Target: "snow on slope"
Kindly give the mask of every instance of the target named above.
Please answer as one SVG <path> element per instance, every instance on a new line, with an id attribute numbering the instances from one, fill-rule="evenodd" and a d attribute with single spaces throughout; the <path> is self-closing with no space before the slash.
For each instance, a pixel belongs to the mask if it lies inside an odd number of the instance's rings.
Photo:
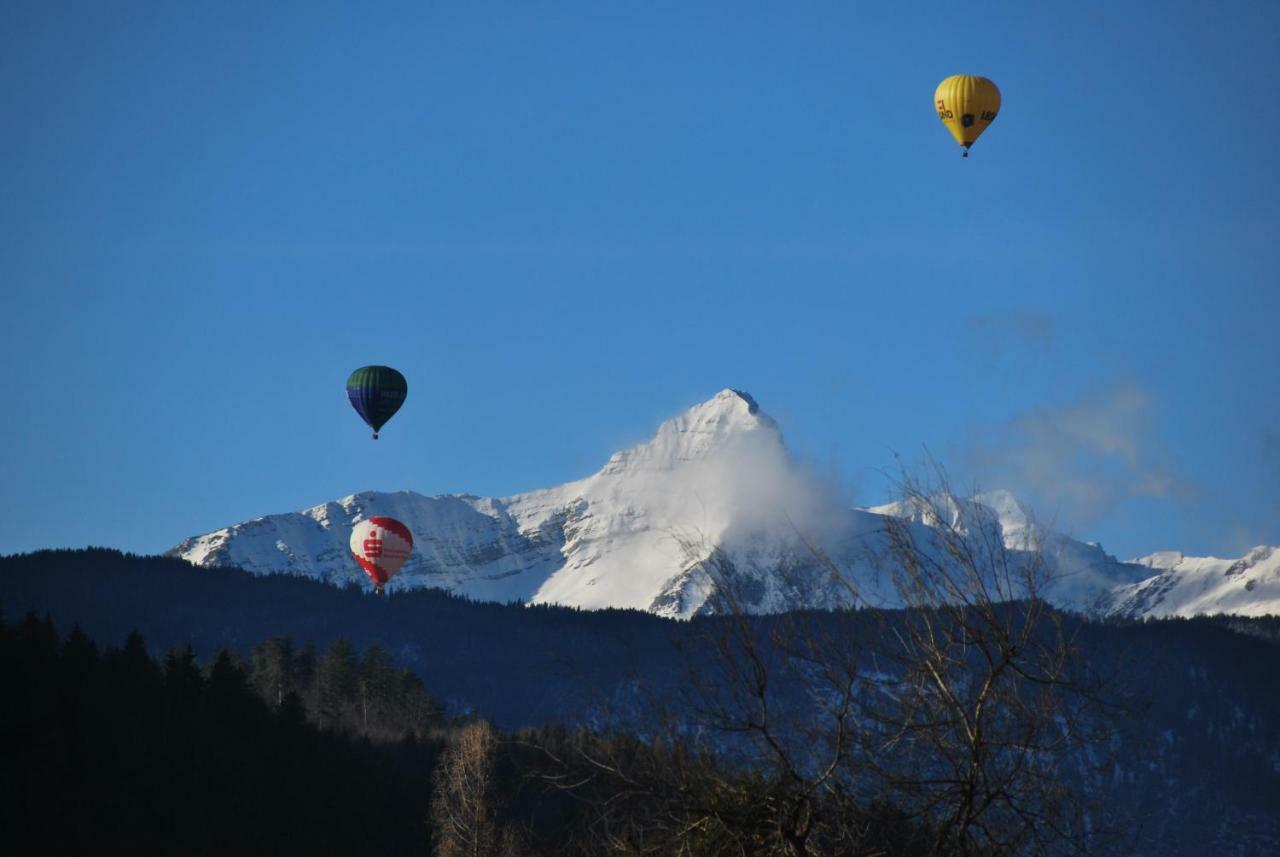
<path id="1" fill-rule="evenodd" d="M 1011 552 L 1042 551 L 1051 572 L 1049 581 L 1042 594 L 1057 606 L 1085 613 L 1097 613 L 1115 587 L 1138 582 L 1150 575 L 1149 568 L 1133 563 L 1122 563 L 1095 544 L 1077 541 L 1040 525 L 1008 491 L 998 490 L 979 494 L 969 500 L 947 495 L 930 501 L 896 502 L 869 508 L 867 512 L 904 518 L 930 528 L 945 527 L 975 537 L 978 543 L 1001 544 Z"/>
<path id="2" fill-rule="evenodd" d="M 857 510 L 843 508 L 789 459 L 779 428 L 748 394 L 728 389 L 660 426 L 653 440 L 616 453 L 597 474 L 565 485 L 499 499 L 460 495 L 428 497 L 411 492 L 357 494 L 296 513 L 267 516 L 186 540 L 170 552 L 201 566 L 238 566 L 254 572 L 302 574 L 336 584 L 364 581 L 346 546 L 351 525 L 372 515 L 390 515 L 404 522 L 415 535 L 414 553 L 391 584 L 396 588 L 441 587 L 481 600 L 566 604 L 586 608 L 622 607 L 684 617 L 708 609 L 713 586 L 708 560 L 714 550 L 746 608 L 761 612 L 849 604 L 851 592 L 816 560 L 802 538 L 825 551 L 870 604 L 892 605 L 897 600 L 875 568 L 887 546 L 884 516 L 906 517 L 924 545 L 938 523 L 952 524 L 967 532 L 983 532 L 1016 552 L 1041 547 L 1051 556 L 1058 576 L 1046 594 L 1058 605 L 1083 611 L 1143 615 L 1145 611 L 1220 609 L 1236 612 L 1280 612 L 1280 580 L 1275 580 L 1275 559 L 1257 560 L 1258 570 L 1223 588 L 1203 583 L 1232 561 L 1180 559 L 1166 570 L 1157 558 L 1122 564 L 1095 545 L 1073 540 L 1037 526 L 1007 491 L 943 503 L 951 520 L 938 522 L 918 508 L 896 504 Z"/>
<path id="3" fill-rule="evenodd" d="M 352 523 L 374 515 L 390 515 L 404 522 L 414 534 L 415 551 L 393 582 L 396 587 L 436 586 L 483 600 L 550 602 L 591 608 L 628 607 L 687 616 L 704 601 L 694 569 L 734 526 L 767 516 L 782 503 L 804 506 L 776 424 L 744 393 L 726 389 L 712 399 L 663 424 L 650 442 L 616 453 L 595 476 L 565 485 L 496 500 L 464 495 L 426 497 L 411 492 L 358 494 L 296 513 L 268 516 L 186 540 L 170 552 L 202 566 L 234 565 L 259 573 L 298 573 L 335 583 L 358 582 L 362 576 L 347 555 L 346 538 Z"/>
<path id="4" fill-rule="evenodd" d="M 1118 587 L 1110 594 L 1104 611 L 1113 615 L 1159 617 L 1223 613 L 1248 616 L 1280 614 L 1280 548 L 1257 546 L 1240 559 L 1223 559 L 1211 557 L 1186 557 L 1176 552 L 1157 553 L 1136 561 L 1138 565 L 1160 572 L 1132 585 Z"/>
<path id="5" fill-rule="evenodd" d="M 184 541 L 171 552 L 201 566 L 235 566 L 259 573 L 296 573 L 337 584 L 363 583 L 363 573 L 354 565 L 347 544 L 352 524 L 376 515 L 389 515 L 405 523 L 414 534 L 414 551 L 396 579 L 397 586 L 430 586 L 456 590 L 482 600 L 513 600 L 530 597 L 538 582 L 560 563 L 560 530 L 550 512 L 542 520 L 520 521 L 503 501 L 465 495 L 428 497 L 409 492 L 384 493 L 365 492 L 295 513 L 267 516 Z"/>
<path id="6" fill-rule="evenodd" d="M 726 389 L 709 401 L 662 425 L 653 440 L 613 455 L 600 472 L 577 485 L 571 511 L 565 523 L 564 563 L 540 588 L 532 600 L 596 608 L 612 606 L 650 609 L 658 593 L 670 588 L 674 580 L 706 556 L 700 547 L 681 545 L 680 531 L 695 533 L 709 544 L 718 544 L 739 513 L 744 484 L 756 478 L 771 478 L 786 471 L 786 455 L 778 428 L 747 395 Z M 533 494 L 513 500 L 521 506 Z"/>

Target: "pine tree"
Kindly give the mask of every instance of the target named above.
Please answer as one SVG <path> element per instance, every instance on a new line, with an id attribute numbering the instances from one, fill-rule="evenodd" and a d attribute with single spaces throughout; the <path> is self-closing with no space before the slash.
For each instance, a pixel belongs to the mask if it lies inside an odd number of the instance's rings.
<path id="1" fill-rule="evenodd" d="M 389 717 L 396 706 L 397 676 L 389 653 L 381 646 L 375 643 L 366 649 L 361 660 L 359 683 L 361 730 L 367 737 L 372 731 L 379 732 L 389 730 L 400 731 L 394 724 L 388 723 Z"/>
<path id="2" fill-rule="evenodd" d="M 422 680 L 410 668 L 402 668 L 398 676 L 399 717 L 403 727 L 420 736 L 425 735 L 428 731 L 443 725 L 445 712 L 444 706 L 426 693 Z"/>
<path id="3" fill-rule="evenodd" d="M 294 662 L 294 652 L 291 639 L 287 637 L 271 637 L 254 648 L 252 656 L 252 682 L 261 697 L 274 709 L 278 709 L 283 703 L 285 696 L 297 689 L 297 668 Z"/>
<path id="4" fill-rule="evenodd" d="M 315 684 L 316 719 L 321 728 L 334 729 L 344 727 L 348 715 L 356 700 L 358 683 L 358 669 L 355 649 L 346 638 L 337 638 L 324 653 L 317 668 Z"/>
<path id="5" fill-rule="evenodd" d="M 243 721 L 253 717 L 255 702 L 246 676 L 243 670 L 237 663 L 232 653 L 224 649 L 218 655 L 210 668 L 206 695 L 210 708 L 214 715 Z"/>
<path id="6" fill-rule="evenodd" d="M 73 628 L 62 648 L 63 673 L 68 678 L 75 681 L 86 681 L 97 667 L 99 656 L 98 648 L 83 632 L 77 623 Z"/>
<path id="7" fill-rule="evenodd" d="M 25 671 L 34 674 L 50 669 L 57 660 L 60 644 L 57 632 L 50 617 L 46 615 L 43 619 L 38 618 L 34 612 L 29 612 L 17 632 L 17 642 L 26 653 L 23 663 Z"/>

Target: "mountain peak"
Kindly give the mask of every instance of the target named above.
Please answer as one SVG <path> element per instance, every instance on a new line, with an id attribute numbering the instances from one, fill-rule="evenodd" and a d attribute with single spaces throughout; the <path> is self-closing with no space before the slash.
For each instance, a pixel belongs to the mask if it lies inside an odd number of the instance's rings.
<path id="1" fill-rule="evenodd" d="M 760 409 L 759 405 L 750 394 L 726 387 L 710 399 L 661 424 L 651 441 L 614 453 L 600 474 L 614 474 L 630 470 L 667 470 L 684 461 L 697 461 L 712 458 L 745 439 L 762 440 L 766 446 L 782 449 L 781 433 L 776 423 Z"/>
<path id="2" fill-rule="evenodd" d="M 867 603 L 898 604 L 881 564 L 894 550 L 880 515 L 908 518 L 914 545 L 939 545 L 925 527 L 953 527 L 989 546 L 1001 543 L 1020 557 L 1040 552 L 1051 578 L 1044 596 L 1057 606 L 1094 614 L 1140 617 L 1213 613 L 1274 614 L 1280 604 L 1280 548 L 1258 547 L 1236 560 L 1159 553 L 1131 565 L 1118 562 L 1099 547 L 1041 528 L 1009 491 L 993 491 L 966 499 L 944 494 L 851 511 L 789 456 L 778 427 L 750 394 L 728 387 L 663 423 L 649 441 L 615 454 L 597 475 L 503 499 L 462 494 L 427 497 L 410 492 L 362 492 L 297 512 L 251 520 L 185 540 L 171 552 L 203 567 L 233 565 L 258 573 L 301 574 L 342 586 L 364 578 L 347 549 L 352 526 L 372 515 L 389 515 L 405 523 L 415 535 L 415 550 L 395 581 L 396 588 L 440 587 L 483 601 L 567 604 L 586 609 L 616 607 L 681 617 L 716 609 L 708 599 L 727 580 L 744 608 L 760 612 L 849 606 L 849 590 L 830 574 L 833 567 L 856 583 Z M 815 562 L 813 544 L 828 558 Z"/>
<path id="3" fill-rule="evenodd" d="M 746 403 L 748 407 L 748 413 L 755 414 L 759 409 L 758 403 L 749 393 L 731 388 L 724 388 L 712 401 L 728 398 L 737 397 Z"/>
<path id="4" fill-rule="evenodd" d="M 681 417 L 697 416 L 701 417 L 712 416 L 744 419 L 748 417 L 762 417 L 759 404 L 749 393 L 731 388 L 724 388 L 711 398 L 690 408 Z M 766 415 L 763 420 L 771 422 Z M 747 421 L 753 428 L 755 424 Z"/>
<path id="5" fill-rule="evenodd" d="M 1016 533 L 1021 534 L 1032 529 L 1032 522 L 1029 515 L 1013 493 L 1005 489 L 997 489 L 976 495 L 973 500 L 993 510 L 1006 536 Z"/>

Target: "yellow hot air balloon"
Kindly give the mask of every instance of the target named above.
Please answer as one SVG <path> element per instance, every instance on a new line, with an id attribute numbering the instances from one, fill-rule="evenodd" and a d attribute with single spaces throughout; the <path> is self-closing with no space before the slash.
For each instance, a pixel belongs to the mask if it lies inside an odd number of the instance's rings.
<path id="1" fill-rule="evenodd" d="M 935 92 L 935 103 L 939 118 L 955 138 L 964 148 L 964 157 L 967 157 L 969 148 L 997 116 L 1001 102 L 999 90 L 992 81 L 984 77 L 965 75 L 955 75 L 942 80 Z"/>

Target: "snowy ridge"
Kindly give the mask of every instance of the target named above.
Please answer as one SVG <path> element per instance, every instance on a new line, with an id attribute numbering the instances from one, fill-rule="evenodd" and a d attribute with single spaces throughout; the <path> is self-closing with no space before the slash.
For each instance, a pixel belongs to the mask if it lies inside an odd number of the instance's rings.
<path id="1" fill-rule="evenodd" d="M 394 587 L 440 586 L 482 600 L 549 602 L 592 608 L 625 607 L 688 615 L 703 604 L 692 569 L 703 560 L 734 520 L 739 490 L 759 473 L 774 478 L 785 473 L 788 463 L 777 426 L 746 393 L 726 389 L 713 398 L 662 424 L 652 441 L 615 453 L 596 475 L 566 485 L 495 500 L 466 495 L 427 497 L 410 492 L 358 494 L 295 513 L 264 517 L 186 540 L 170 552 L 201 566 L 238 566 L 258 573 L 299 573 L 333 583 L 361 582 L 362 576 L 347 555 L 346 534 L 353 523 L 374 515 L 389 515 L 403 521 L 415 535 L 414 553 L 392 583 Z M 676 534 L 688 530 L 706 542 L 695 551 Z"/>
<path id="2" fill-rule="evenodd" d="M 828 554 L 867 603 L 891 605 L 897 601 L 876 570 L 886 548 L 885 515 L 907 519 L 923 545 L 939 523 L 982 535 L 1015 551 L 1045 550 L 1057 574 L 1046 595 L 1058 605 L 1085 612 L 1135 616 L 1228 612 L 1256 615 L 1280 612 L 1280 550 L 1260 547 L 1241 560 L 1193 559 L 1169 552 L 1123 564 L 1100 548 L 1038 527 L 1009 492 L 998 491 L 936 504 L 949 520 L 936 521 L 933 508 L 892 504 L 864 509 L 845 509 L 789 459 L 779 428 L 747 393 L 728 389 L 661 425 L 652 440 L 614 454 L 595 475 L 559 486 L 504 498 L 364 492 L 293 513 L 263 517 L 188 539 L 169 552 L 202 567 L 237 566 L 260 574 L 295 573 L 339 585 L 366 582 L 346 548 L 350 527 L 371 515 L 389 515 L 403 521 L 414 534 L 414 551 L 390 588 L 439 587 L 481 600 L 564 604 L 590 609 L 621 606 L 680 618 L 707 611 L 715 586 L 707 561 L 715 551 L 741 604 L 758 613 L 851 604 L 851 590 L 814 559 L 809 543 Z"/>
<path id="3" fill-rule="evenodd" d="M 1160 572 L 1131 585 L 1118 587 L 1109 594 L 1105 612 L 1118 615 L 1161 617 L 1224 613 L 1245 616 L 1280 614 L 1280 548 L 1257 546 L 1240 559 L 1223 559 L 1212 557 L 1186 557 L 1176 552 L 1162 552 L 1137 560 L 1137 564 Z"/>

